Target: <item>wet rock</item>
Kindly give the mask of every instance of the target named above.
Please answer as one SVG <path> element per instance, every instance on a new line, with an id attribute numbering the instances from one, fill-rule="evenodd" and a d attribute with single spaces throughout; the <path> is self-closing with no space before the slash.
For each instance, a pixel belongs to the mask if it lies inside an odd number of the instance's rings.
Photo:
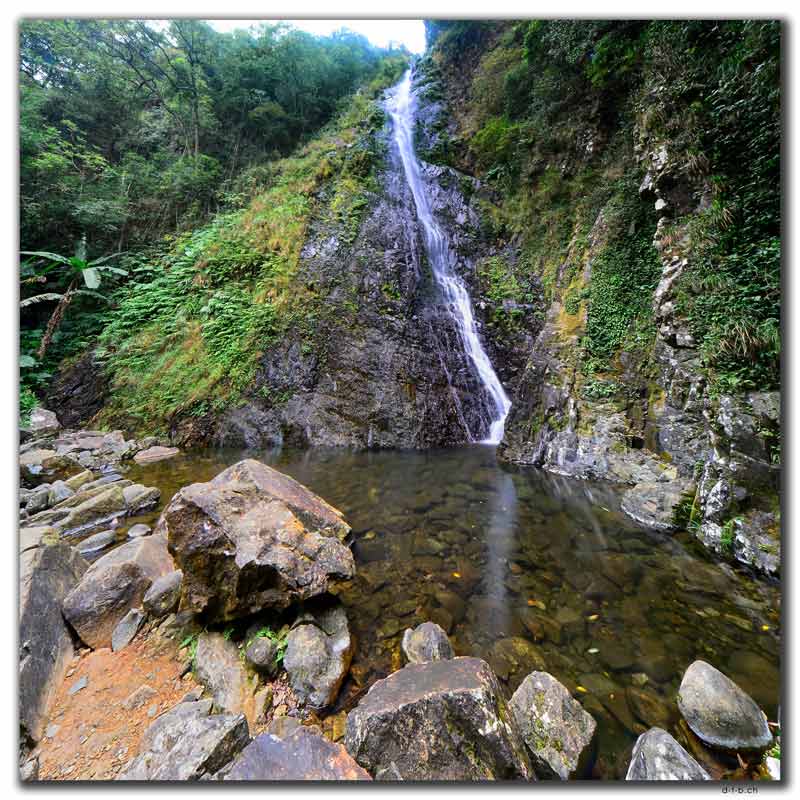
<path id="1" fill-rule="evenodd" d="M 677 507 L 694 488 L 691 482 L 684 480 L 675 480 L 670 482 L 647 482 L 639 483 L 624 493 L 621 503 L 622 510 L 629 516 L 638 522 L 646 526 L 657 530 L 669 531 L 675 529 L 675 512 Z"/>
<path id="2" fill-rule="evenodd" d="M 331 578 L 351 578 L 356 572 L 352 554 L 340 541 L 350 530 L 339 512 L 292 479 L 254 460 L 245 460 L 225 470 L 208 483 L 193 484 L 180 490 L 161 515 L 155 531 L 168 535 L 169 547 L 184 575 L 183 598 L 185 606 L 209 620 L 223 621 L 254 613 L 266 608 L 284 609 L 293 602 L 307 599 L 326 592 Z"/>
<path id="3" fill-rule="evenodd" d="M 95 648 L 110 646 L 113 629 L 130 609 L 141 606 L 144 595 L 154 581 L 159 577 L 173 571 L 174 567 L 163 536 L 152 536 L 128 542 L 103 556 L 88 569 L 79 582 L 66 596 L 63 603 L 63 614 L 87 646 Z"/>
<path id="4" fill-rule="evenodd" d="M 180 453 L 180 449 L 175 447 L 153 446 L 146 449 L 141 450 L 134 455 L 134 461 L 139 464 L 145 464 L 152 463 L 174 457 Z"/>
<path id="5" fill-rule="evenodd" d="M 753 700 L 725 675 L 706 662 L 697 660 L 686 670 L 678 692 L 678 706 L 682 715 L 693 732 L 704 742 L 713 747 L 725 750 L 745 750 L 764 751 L 772 744 L 772 738 L 765 715 Z"/>
<path id="6" fill-rule="evenodd" d="M 533 672 L 525 678 L 513 695 L 509 704 L 528 748 L 532 755 L 532 763 L 538 777 L 557 777 L 563 780 L 583 774 L 587 768 L 591 753 L 591 747 L 597 723 L 555 678 L 546 672 Z"/>
<path id="7" fill-rule="evenodd" d="M 80 542 L 76 545 L 76 549 L 83 555 L 88 555 L 99 552 L 108 547 L 116 541 L 116 530 L 109 529 L 90 536 Z"/>
<path id="8" fill-rule="evenodd" d="M 74 549 L 63 543 L 51 544 L 47 529 L 38 529 L 34 535 L 29 534 L 36 529 L 29 529 L 26 542 L 21 535 L 19 562 L 19 718 L 22 740 L 33 746 L 41 737 L 48 705 L 65 674 L 73 654 L 72 637 L 61 613 L 61 606 L 64 598 L 78 582 L 88 567 L 87 562 Z"/>
<path id="9" fill-rule="evenodd" d="M 670 734 L 659 728 L 653 728 L 639 736 L 634 746 L 625 780 L 646 781 L 687 781 L 710 780 L 710 776 Z"/>
<path id="10" fill-rule="evenodd" d="M 670 721 L 670 712 L 663 700 L 653 693 L 634 687 L 627 687 L 626 694 L 628 704 L 636 718 L 649 727 L 656 728 L 668 728 Z"/>
<path id="11" fill-rule="evenodd" d="M 37 407 L 30 413 L 30 420 L 27 429 L 30 433 L 36 436 L 46 435 L 55 433 L 60 430 L 61 426 L 55 413 L 45 408 Z"/>
<path id="12" fill-rule="evenodd" d="M 278 645 L 276 641 L 266 636 L 259 636 L 254 639 L 248 644 L 245 655 L 247 663 L 258 672 L 271 677 L 276 674 L 279 666 L 277 661 L 278 649 Z"/>
<path id="13" fill-rule="evenodd" d="M 453 658 L 454 654 L 452 646 L 444 630 L 434 622 L 425 622 L 413 629 L 406 629 L 402 642 L 402 648 L 408 663 L 422 663 L 430 661 Z"/>
<path id="14" fill-rule="evenodd" d="M 127 535 L 129 539 L 133 539 L 148 535 L 150 534 L 152 530 L 150 526 L 141 523 L 137 523 L 127 530 Z"/>
<path id="15" fill-rule="evenodd" d="M 519 637 L 506 637 L 495 642 L 489 653 L 488 660 L 492 667 L 500 678 L 507 681 L 511 689 L 515 690 L 526 676 L 534 671 L 545 671 L 545 662 L 538 648 L 526 639 Z"/>
<path id="16" fill-rule="evenodd" d="M 136 608 L 132 608 L 127 613 L 114 628 L 111 639 L 112 649 L 115 652 L 125 648 L 134 638 L 138 632 L 144 620 L 144 615 L 141 609 Z"/>
<path id="17" fill-rule="evenodd" d="M 204 685 L 212 697 L 215 709 L 232 714 L 238 714 L 250 710 L 255 687 L 248 677 L 237 646 L 219 633 L 204 633 L 199 636 L 194 663 L 194 670 L 196 679 Z"/>
<path id="18" fill-rule="evenodd" d="M 183 575 L 179 569 L 159 577 L 154 581 L 143 597 L 143 607 L 148 616 L 158 619 L 167 615 L 178 607 L 180 597 Z"/>
<path id="19" fill-rule="evenodd" d="M 528 756 L 514 718 L 504 699 L 498 682 L 487 662 L 474 658 L 457 658 L 417 664 L 411 664 L 374 684 L 356 708 L 348 714 L 345 739 L 346 748 L 359 764 L 372 774 L 408 780 L 450 780 L 535 779 Z"/>
<path id="20" fill-rule="evenodd" d="M 201 701 L 194 703 L 182 703 L 155 720 L 142 737 L 139 755 L 129 763 L 117 780 L 187 781 L 200 779 L 214 774 L 231 761 L 249 743 L 249 731 L 246 718 L 242 715 L 209 715 L 210 701 Z"/>
<path id="21" fill-rule="evenodd" d="M 349 631 L 346 613 L 342 606 L 336 606 L 312 617 L 308 616 L 302 617 L 289 633 L 283 662 L 293 689 L 299 699 L 315 709 L 330 705 L 334 700 L 350 666 L 354 647 Z"/>
<path id="22" fill-rule="evenodd" d="M 356 763 L 343 746 L 332 742 L 306 728 L 301 726 L 282 739 L 268 732 L 256 737 L 241 753 L 226 772 L 225 781 L 280 781 L 371 780 L 370 775 Z"/>

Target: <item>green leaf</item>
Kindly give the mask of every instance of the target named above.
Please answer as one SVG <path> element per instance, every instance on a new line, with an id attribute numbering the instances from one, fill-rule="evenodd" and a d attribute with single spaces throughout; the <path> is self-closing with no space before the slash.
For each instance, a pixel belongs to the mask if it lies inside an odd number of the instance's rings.
<path id="1" fill-rule="evenodd" d="M 50 260 L 65 264 L 70 264 L 70 260 L 60 255 L 51 252 L 35 251 L 21 251 L 21 255 L 33 256 Z"/>
<path id="2" fill-rule="evenodd" d="M 62 294 L 58 293 L 45 293 L 31 297 L 20 300 L 20 309 L 40 302 L 51 301 L 57 301 L 62 298 Z"/>
<path id="3" fill-rule="evenodd" d="M 35 367 L 37 363 L 36 359 L 29 355 L 20 355 L 19 362 L 20 368 L 28 368 Z"/>

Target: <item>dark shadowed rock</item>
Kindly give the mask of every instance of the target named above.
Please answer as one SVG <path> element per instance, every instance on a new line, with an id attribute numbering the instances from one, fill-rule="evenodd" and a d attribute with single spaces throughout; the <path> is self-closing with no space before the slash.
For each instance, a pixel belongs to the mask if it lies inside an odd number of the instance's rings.
<path id="1" fill-rule="evenodd" d="M 254 613 L 266 608 L 284 609 L 293 602 L 307 599 L 325 592 L 331 578 L 351 578 L 355 570 L 352 554 L 340 541 L 350 530 L 340 513 L 294 480 L 254 460 L 245 460 L 225 470 L 208 483 L 197 483 L 184 488 L 175 495 L 160 517 L 156 531 L 167 535 L 170 549 L 183 573 L 183 605 L 210 620 L 223 621 Z"/>
<path id="2" fill-rule="evenodd" d="M 288 635 L 286 651 L 283 662 L 296 695 L 313 708 L 321 708 L 331 704 L 335 699 L 342 682 L 349 668 L 354 648 L 344 607 L 336 606 L 313 616 L 307 615 L 298 621 Z"/>
<path id="3" fill-rule="evenodd" d="M 535 779 L 521 735 L 511 712 L 504 700 L 496 677 L 487 663 L 477 658 L 456 658 L 417 664 L 411 664 L 374 684 L 359 704 L 347 717 L 345 742 L 348 750 L 358 763 L 373 775 L 391 776 L 405 780 L 448 780 Z"/>
<path id="4" fill-rule="evenodd" d="M 210 701 L 200 701 L 192 703 L 181 703 L 155 720 L 142 737 L 139 755 L 129 763 L 117 780 L 148 780 L 177 781 L 196 780 L 213 774 L 230 762 L 249 741 L 249 731 L 247 721 L 243 715 L 209 715 Z"/>
<path id="5" fill-rule="evenodd" d="M 149 616 L 157 619 L 165 616 L 177 608 L 180 597 L 183 576 L 181 570 L 176 570 L 160 577 L 155 580 L 145 594 L 143 600 L 143 608 Z"/>
<path id="6" fill-rule="evenodd" d="M 592 742 L 596 728 L 596 722 L 555 678 L 546 672 L 534 672 L 527 676 L 513 695 L 509 704 L 531 754 L 534 768 L 539 777 L 557 777 L 564 780 L 584 773 L 590 759 Z"/>
<path id="7" fill-rule="evenodd" d="M 361 780 L 371 780 L 370 775 L 356 763 L 343 746 L 329 741 L 317 733 L 301 726 L 282 739 L 270 733 L 261 734 L 247 745 L 229 769 L 225 777 L 226 781 L 257 781 L 342 780 L 346 781 Z"/>
<path id="8" fill-rule="evenodd" d="M 140 607 L 144 596 L 154 580 L 173 571 L 174 567 L 163 536 L 152 536 L 128 542 L 102 557 L 87 570 L 80 581 L 64 599 L 63 612 L 65 617 L 86 644 L 94 648 L 110 646 L 113 629 L 132 607 Z"/>
<path id="9" fill-rule="evenodd" d="M 678 708 L 691 729 L 707 745 L 727 750 L 765 750 L 773 741 L 765 715 L 754 701 L 724 674 L 704 661 L 698 660 L 690 665 L 683 677 L 678 694 Z"/>
<path id="10" fill-rule="evenodd" d="M 113 651 L 116 652 L 126 647 L 134 638 L 138 632 L 144 620 L 144 615 L 141 609 L 137 608 L 132 608 L 128 612 L 120 621 L 113 630 L 111 642 Z"/>
<path id="11" fill-rule="evenodd" d="M 61 606 L 64 598 L 80 579 L 88 567 L 87 562 L 72 548 L 65 544 L 50 544 L 49 529 L 39 529 L 37 536 L 21 537 L 19 563 L 19 710 L 20 732 L 23 740 L 32 745 L 41 738 L 49 702 L 63 678 L 73 654 L 72 638 L 61 614 Z"/>
<path id="12" fill-rule="evenodd" d="M 402 649 L 409 663 L 421 663 L 438 660 L 449 659 L 454 657 L 452 646 L 444 630 L 434 622 L 425 622 L 413 629 L 409 628 L 404 633 L 402 641 Z"/>
<path id="13" fill-rule="evenodd" d="M 194 669 L 197 680 L 204 685 L 212 697 L 215 709 L 231 714 L 248 713 L 252 710 L 255 685 L 248 675 L 236 645 L 219 633 L 204 633 L 199 636 L 194 663 Z"/>
<path id="14" fill-rule="evenodd" d="M 639 736 L 634 746 L 626 778 L 632 781 L 687 781 L 710 780 L 710 776 L 670 734 L 659 728 L 653 728 Z"/>

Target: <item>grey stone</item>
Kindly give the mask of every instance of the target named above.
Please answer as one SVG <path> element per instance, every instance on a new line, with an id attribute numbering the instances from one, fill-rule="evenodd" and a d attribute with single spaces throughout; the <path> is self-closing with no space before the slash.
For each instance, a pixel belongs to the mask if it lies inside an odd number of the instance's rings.
<path id="1" fill-rule="evenodd" d="M 429 661 L 454 658 L 454 654 L 452 646 L 444 630 L 434 622 L 425 622 L 413 629 L 409 628 L 404 633 L 401 647 L 409 663 L 423 663 Z"/>
<path id="2" fill-rule="evenodd" d="M 343 607 L 335 606 L 320 613 L 312 618 L 303 618 L 293 627 L 287 638 L 287 645 L 283 663 L 295 694 L 311 707 L 320 708 L 330 705 L 335 699 L 342 682 L 349 669 L 354 647 L 349 631 L 346 613 Z"/>
<path id="3" fill-rule="evenodd" d="M 140 708 L 146 704 L 149 700 L 157 695 L 157 691 L 147 684 L 143 684 L 131 693 L 122 703 L 123 710 L 135 710 Z"/>
<path id="4" fill-rule="evenodd" d="M 52 434 L 60 430 L 61 426 L 55 413 L 45 408 L 38 407 L 33 409 L 30 415 L 30 419 L 27 430 L 36 435 L 41 435 Z"/>
<path id="5" fill-rule="evenodd" d="M 335 780 L 340 781 L 371 780 L 370 775 L 356 763 L 343 746 L 332 742 L 303 726 L 299 726 L 284 738 L 280 738 L 270 733 L 261 734 L 248 744 L 226 772 L 225 781 L 318 781 Z"/>
<path id="6" fill-rule="evenodd" d="M 151 527 L 142 523 L 137 523 L 129 528 L 127 532 L 128 538 L 133 539 L 150 534 L 152 530 Z"/>
<path id="7" fill-rule="evenodd" d="M 75 546 L 78 552 L 84 555 L 89 555 L 101 551 L 116 542 L 116 533 L 114 529 L 109 529 L 90 536 L 80 542 Z"/>
<path id="8" fill-rule="evenodd" d="M 634 746 L 626 778 L 630 781 L 689 781 L 710 780 L 710 776 L 670 734 L 659 728 L 653 728 L 639 736 Z"/>
<path id="9" fill-rule="evenodd" d="M 72 684 L 68 690 L 68 695 L 75 695 L 83 689 L 88 685 L 88 676 L 83 676 Z"/>
<path id="10" fill-rule="evenodd" d="M 155 579 L 174 570 L 172 559 L 167 551 L 165 538 L 161 536 L 150 536 L 128 542 L 104 555 L 89 568 L 75 587 L 66 596 L 63 603 L 63 615 L 87 645 L 94 648 L 109 646 L 115 626 L 132 608 L 141 606 L 144 595 Z"/>
<path id="11" fill-rule="evenodd" d="M 142 464 L 152 463 L 174 457 L 180 453 L 180 449 L 175 447 L 168 447 L 156 445 L 140 451 L 134 455 L 134 462 Z"/>
<path id="12" fill-rule="evenodd" d="M 693 732 L 705 743 L 719 749 L 735 751 L 764 751 L 771 745 L 773 738 L 768 726 L 766 716 L 752 699 L 724 674 L 706 662 L 697 660 L 685 671 L 678 693 L 678 706 L 682 715 Z"/>
<path id="13" fill-rule="evenodd" d="M 51 484 L 47 500 L 47 506 L 53 506 L 67 499 L 75 494 L 75 491 L 68 486 L 63 480 L 56 480 Z"/>
<path id="14" fill-rule="evenodd" d="M 278 664 L 276 659 L 278 650 L 278 645 L 276 641 L 264 636 L 259 636 L 252 640 L 248 645 L 246 651 L 246 657 L 247 663 L 260 673 L 270 676 L 274 676 L 277 672 L 278 668 Z"/>
<path id="15" fill-rule="evenodd" d="M 410 665 L 375 683 L 347 717 L 345 741 L 347 749 L 359 764 L 372 774 L 390 775 L 405 780 L 444 780 L 535 779 L 521 735 L 513 715 L 507 705 L 496 677 L 486 662 L 473 658 L 456 658 Z"/>
<path id="16" fill-rule="evenodd" d="M 255 687 L 248 677 L 238 649 L 234 643 L 225 639 L 222 634 L 205 632 L 199 636 L 194 662 L 194 670 L 196 679 L 203 684 L 212 697 L 215 709 L 227 713 L 236 714 L 244 712 L 251 702 Z"/>
<path id="17" fill-rule="evenodd" d="M 155 507 L 160 499 L 160 490 L 155 487 L 146 487 L 140 484 L 134 484 L 126 486 L 122 490 L 127 512 L 130 516 L 140 514 Z"/>
<path id="18" fill-rule="evenodd" d="M 531 755 L 534 769 L 539 777 L 556 777 L 564 780 L 581 775 L 585 770 L 591 754 L 591 746 L 596 728 L 596 722 L 570 694 L 568 690 L 550 674 L 545 672 L 533 672 L 525 678 L 511 698 L 510 706 Z"/>
<path id="19" fill-rule="evenodd" d="M 179 569 L 159 577 L 155 580 L 145 594 L 143 600 L 143 608 L 150 617 L 158 619 L 177 609 L 180 598 L 183 574 Z"/>
<path id="20" fill-rule="evenodd" d="M 669 531 L 675 529 L 675 514 L 677 507 L 694 488 L 691 482 L 684 480 L 676 480 L 669 482 L 652 482 L 638 483 L 624 494 L 621 503 L 622 510 L 629 516 L 638 522 L 646 526 L 657 530 Z"/>
<path id="21" fill-rule="evenodd" d="M 137 608 L 132 608 L 128 612 L 117 624 L 113 630 L 111 642 L 113 651 L 117 652 L 125 648 L 134 638 L 138 632 L 144 620 L 144 615 L 141 609 Z"/>

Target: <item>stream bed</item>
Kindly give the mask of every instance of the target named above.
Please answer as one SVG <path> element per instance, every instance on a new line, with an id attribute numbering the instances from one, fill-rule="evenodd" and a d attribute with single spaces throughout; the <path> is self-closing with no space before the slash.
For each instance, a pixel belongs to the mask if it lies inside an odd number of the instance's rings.
<path id="1" fill-rule="evenodd" d="M 161 509 L 181 486 L 209 479 L 243 457 L 254 457 L 294 477 L 341 510 L 352 528 L 357 577 L 339 593 L 358 643 L 351 670 L 332 713 L 350 709 L 374 681 L 402 666 L 399 645 L 403 630 L 431 618 L 448 630 L 457 654 L 486 658 L 511 693 L 534 668 L 548 671 L 568 687 L 598 721 L 596 777 L 624 778 L 631 747 L 638 734 L 655 724 L 679 736 L 676 694 L 684 670 L 698 657 L 721 669 L 755 699 L 773 721 L 780 698 L 780 586 L 714 561 L 689 536 L 657 533 L 640 527 L 619 511 L 618 493 L 613 487 L 554 476 L 535 469 L 510 468 L 496 462 L 494 446 L 475 445 L 444 450 L 418 451 L 275 450 L 271 451 L 203 450 L 153 464 L 130 467 L 125 476 L 162 490 L 159 508 L 130 522 L 155 522 Z"/>

